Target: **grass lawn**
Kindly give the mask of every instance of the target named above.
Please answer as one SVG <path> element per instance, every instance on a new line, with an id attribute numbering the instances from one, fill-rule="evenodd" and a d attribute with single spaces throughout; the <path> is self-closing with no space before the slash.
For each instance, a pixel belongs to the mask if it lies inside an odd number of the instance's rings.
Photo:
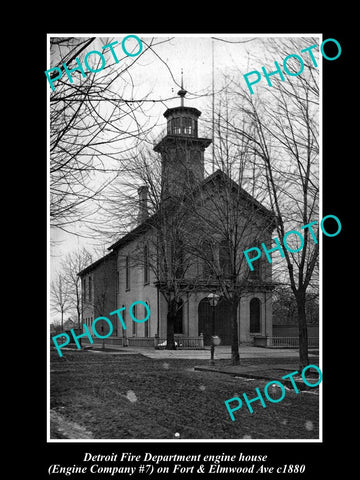
<path id="1" fill-rule="evenodd" d="M 319 435 L 319 403 L 318 388 L 297 394 L 292 390 L 286 390 L 286 397 L 280 403 L 270 403 L 263 394 L 267 407 L 263 408 L 259 400 L 251 404 L 255 412 L 251 414 L 244 403 L 242 408 L 234 413 L 236 420 L 232 421 L 223 401 L 246 392 L 249 399 L 256 397 L 255 387 L 259 387 L 262 392 L 267 380 L 247 380 L 213 372 L 193 371 L 194 366 L 209 363 L 204 360 L 185 360 L 181 359 L 157 360 L 147 358 L 141 355 L 118 355 L 94 353 L 84 350 L 65 352 L 61 359 L 55 351 L 51 351 L 50 380 L 50 405 L 53 417 L 58 420 L 51 425 L 50 438 L 73 438 L 65 428 L 58 428 L 60 420 L 77 425 L 77 438 L 81 438 L 81 431 L 90 433 L 92 439 L 240 439 L 244 438 L 259 439 L 317 439 Z M 263 362 L 269 363 L 275 359 L 246 359 L 241 363 L 250 365 Z M 297 369 L 297 363 L 295 359 L 293 371 Z M 292 363 L 287 359 L 283 359 L 283 363 Z"/>

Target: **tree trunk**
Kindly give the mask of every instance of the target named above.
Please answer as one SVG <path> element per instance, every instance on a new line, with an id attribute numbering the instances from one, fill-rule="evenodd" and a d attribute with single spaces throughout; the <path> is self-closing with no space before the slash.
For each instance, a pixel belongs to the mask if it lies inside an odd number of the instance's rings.
<path id="1" fill-rule="evenodd" d="M 77 312 L 78 328 L 80 331 L 81 325 L 81 298 L 80 283 L 79 280 L 76 284 L 76 308 Z"/>
<path id="2" fill-rule="evenodd" d="M 300 292 L 296 296 L 297 309 L 298 317 L 299 341 L 299 363 L 300 369 L 302 369 L 309 364 L 308 353 L 308 337 L 306 317 L 305 300 L 305 293 Z"/>
<path id="3" fill-rule="evenodd" d="M 231 307 L 231 313 L 232 335 L 232 340 L 231 351 L 232 365 L 239 365 L 240 363 L 239 347 L 238 330 L 237 313 L 237 309 L 239 301 L 238 299 L 233 299 Z"/>
<path id="4" fill-rule="evenodd" d="M 78 328 L 80 331 L 81 325 L 81 312 L 79 307 L 77 304 L 77 318 Z"/>
<path id="5" fill-rule="evenodd" d="M 175 299 L 173 299 L 168 303 L 167 324 L 167 342 L 166 349 L 169 350 L 174 350 L 176 349 L 174 336 L 174 327 L 176 315 L 176 303 Z"/>

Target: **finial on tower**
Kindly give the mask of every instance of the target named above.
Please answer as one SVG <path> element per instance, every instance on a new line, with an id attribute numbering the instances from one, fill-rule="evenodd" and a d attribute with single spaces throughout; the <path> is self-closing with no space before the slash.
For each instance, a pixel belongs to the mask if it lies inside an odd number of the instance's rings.
<path id="1" fill-rule="evenodd" d="M 181 88 L 177 93 L 181 98 L 181 105 L 183 108 L 184 104 L 184 98 L 187 92 L 183 87 L 183 69 L 181 69 Z"/>

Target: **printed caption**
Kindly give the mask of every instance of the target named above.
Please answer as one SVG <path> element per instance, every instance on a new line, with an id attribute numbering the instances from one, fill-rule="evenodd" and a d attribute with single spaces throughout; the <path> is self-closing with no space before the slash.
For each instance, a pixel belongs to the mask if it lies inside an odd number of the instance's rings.
<path id="1" fill-rule="evenodd" d="M 259 474 L 266 473 L 276 474 L 287 473 L 301 474 L 305 472 L 306 464 L 281 464 L 271 465 L 267 455 L 259 455 L 239 453 L 230 455 L 224 453 L 215 455 L 207 454 L 191 454 L 187 455 L 173 454 L 153 454 L 149 452 L 142 454 L 134 454 L 130 452 L 116 453 L 105 455 L 86 452 L 80 464 L 76 465 L 53 464 L 48 467 L 48 475 L 57 474 L 68 476 L 75 474 L 105 474 L 116 478 L 120 475 L 127 475 L 142 474 L 146 475 L 159 474 L 192 474 L 197 473 L 214 474 L 247 473 Z"/>

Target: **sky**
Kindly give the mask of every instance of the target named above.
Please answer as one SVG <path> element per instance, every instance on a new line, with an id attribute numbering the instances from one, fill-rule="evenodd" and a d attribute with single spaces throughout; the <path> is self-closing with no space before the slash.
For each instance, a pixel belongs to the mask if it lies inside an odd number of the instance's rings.
<path id="1" fill-rule="evenodd" d="M 181 83 L 181 72 L 183 72 L 183 84 L 188 93 L 185 99 L 185 104 L 196 108 L 203 112 L 211 107 L 212 75 L 212 47 L 214 54 L 214 89 L 219 88 L 222 82 L 222 74 L 231 69 L 238 68 L 245 72 L 248 61 L 249 51 L 259 53 L 260 38 L 218 36 L 214 40 L 209 36 L 190 36 L 176 37 L 169 35 L 157 36 L 154 43 L 169 40 L 153 48 L 156 53 L 149 52 L 138 60 L 131 70 L 133 81 L 135 85 L 134 97 L 139 99 L 143 95 L 149 95 L 149 98 L 164 101 L 159 103 L 150 104 L 146 112 L 157 125 L 154 129 L 154 136 L 161 133 L 166 127 L 166 121 L 163 114 L 167 108 L 173 107 L 179 104 L 178 90 Z M 51 230 L 51 240 L 61 241 L 52 252 L 52 265 L 51 274 L 55 273 L 58 256 L 63 257 L 64 253 L 85 243 L 79 236 L 69 236 L 57 230 Z M 124 36 L 108 35 L 104 36 L 100 35 L 91 46 L 91 50 L 102 51 L 102 45 L 115 40 L 120 42 L 114 49 L 119 58 L 122 51 L 120 45 Z M 153 37 L 137 34 L 145 44 L 149 44 Z M 120 64 L 116 64 L 110 55 L 105 59 L 112 59 L 113 69 L 120 68 Z M 200 116 L 199 124 L 200 134 L 202 124 Z M 81 230 L 80 224 L 76 230 L 79 234 Z M 50 59 L 50 64 L 53 65 L 54 59 Z"/>

